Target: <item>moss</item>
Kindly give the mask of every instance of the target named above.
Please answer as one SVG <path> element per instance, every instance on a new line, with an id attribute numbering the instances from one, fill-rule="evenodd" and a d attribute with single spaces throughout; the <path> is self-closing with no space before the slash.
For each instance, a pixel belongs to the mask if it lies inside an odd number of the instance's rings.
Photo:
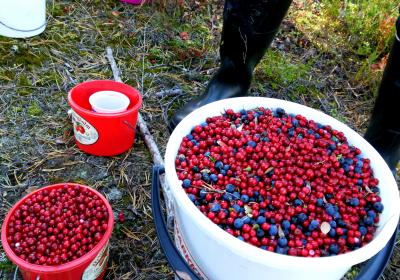
<path id="1" fill-rule="evenodd" d="M 269 50 L 266 55 L 260 66 L 261 71 L 265 76 L 268 82 L 272 89 L 276 90 L 283 87 L 286 88 L 290 88 L 292 92 L 304 93 L 308 90 L 303 83 L 302 85 L 302 79 L 306 79 L 305 78 L 311 67 L 310 65 L 295 61 L 276 50 Z"/>
<path id="2" fill-rule="evenodd" d="M 37 102 L 34 102 L 33 104 L 28 107 L 28 114 L 31 116 L 37 117 L 42 115 L 43 113 L 43 111 Z"/>

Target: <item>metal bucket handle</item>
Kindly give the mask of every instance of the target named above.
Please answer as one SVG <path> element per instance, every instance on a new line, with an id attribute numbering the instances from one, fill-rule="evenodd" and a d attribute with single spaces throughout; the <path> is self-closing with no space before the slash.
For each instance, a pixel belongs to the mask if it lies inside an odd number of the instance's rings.
<path id="1" fill-rule="evenodd" d="M 153 217 L 156 229 L 156 231 L 161 247 L 171 267 L 178 277 L 185 280 L 191 279 L 192 280 L 199 280 L 199 278 L 189 266 L 179 252 L 171 238 L 167 229 L 167 227 L 162 214 L 160 202 L 160 181 L 159 176 L 165 172 L 164 167 L 154 165 L 152 172 L 152 189 L 151 198 Z M 377 280 L 384 270 L 391 257 L 394 247 L 398 230 L 398 227 L 388 242 L 383 249 L 365 263 L 360 272 L 354 280 Z"/>

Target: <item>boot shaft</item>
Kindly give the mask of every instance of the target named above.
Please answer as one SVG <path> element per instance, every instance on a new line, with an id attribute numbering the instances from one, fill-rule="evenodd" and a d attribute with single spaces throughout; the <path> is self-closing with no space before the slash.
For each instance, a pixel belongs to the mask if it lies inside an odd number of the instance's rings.
<path id="1" fill-rule="evenodd" d="M 224 23 L 221 38 L 220 54 L 222 66 L 230 66 L 237 71 L 241 71 L 250 78 L 254 68 L 262 58 L 277 32 L 282 21 L 292 1 L 293 0 L 226 0 L 224 8 Z"/>

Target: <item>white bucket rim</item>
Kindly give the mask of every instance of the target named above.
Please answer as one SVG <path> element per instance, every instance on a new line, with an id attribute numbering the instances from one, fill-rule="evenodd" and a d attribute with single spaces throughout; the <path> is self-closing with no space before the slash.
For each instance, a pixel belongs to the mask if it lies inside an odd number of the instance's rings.
<path id="1" fill-rule="evenodd" d="M 254 262 L 271 265 L 284 268 L 290 267 L 304 270 L 312 269 L 317 266 L 321 268 L 337 265 L 349 267 L 367 260 L 376 254 L 384 247 L 391 237 L 397 226 L 400 214 L 400 202 L 399 193 L 396 181 L 386 163 L 376 150 L 361 136 L 346 125 L 320 111 L 303 105 L 279 99 L 260 97 L 239 97 L 217 101 L 196 109 L 180 122 L 171 135 L 168 142 L 165 154 L 165 163 L 166 179 L 173 194 L 175 204 L 189 213 L 201 229 L 214 238 L 216 242 L 224 244 L 226 248 Z M 391 208 L 385 207 L 383 213 L 389 211 L 387 220 L 378 224 L 377 234 L 372 241 L 363 247 L 345 254 L 333 256 L 315 258 L 283 255 L 263 250 L 238 239 L 223 230 L 211 221 L 192 203 L 183 189 L 175 171 L 175 160 L 182 138 L 191 131 L 181 131 L 188 127 L 192 128 L 203 121 L 208 117 L 215 116 L 229 108 L 236 110 L 245 109 L 252 109 L 260 106 L 271 109 L 280 107 L 289 113 L 299 114 L 325 125 L 329 124 L 334 128 L 343 132 L 350 144 L 354 145 L 361 149 L 363 156 L 371 159 L 371 166 L 374 172 L 374 176 L 379 179 L 379 186 L 381 190 L 383 183 L 390 193 L 387 200 L 383 202 L 384 206 L 389 204 Z M 316 116 L 310 118 L 310 114 Z"/>

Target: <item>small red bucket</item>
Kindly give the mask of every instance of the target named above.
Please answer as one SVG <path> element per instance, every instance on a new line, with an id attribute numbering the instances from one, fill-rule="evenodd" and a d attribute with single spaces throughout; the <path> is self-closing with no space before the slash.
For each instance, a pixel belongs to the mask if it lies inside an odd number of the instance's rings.
<path id="1" fill-rule="evenodd" d="M 99 280 L 103 279 L 105 274 L 109 255 L 109 248 L 108 244 L 113 228 L 114 219 L 113 218 L 113 212 L 109 203 L 100 193 L 93 189 L 83 185 L 71 183 L 61 183 L 44 187 L 29 194 L 16 203 L 12 209 L 8 213 L 3 224 L 1 234 L 2 245 L 6 254 L 11 261 L 19 267 L 24 280 L 71 280 L 84 279 Z M 103 237 L 95 247 L 86 254 L 79 258 L 70 262 L 61 265 L 53 266 L 38 265 L 29 263 L 23 260 L 16 255 L 8 244 L 6 235 L 10 218 L 14 213 L 24 202 L 28 198 L 42 190 L 49 190 L 58 189 L 63 187 L 66 185 L 71 186 L 79 186 L 88 190 L 100 197 L 103 202 L 106 206 L 108 210 L 108 228 Z"/>
<path id="2" fill-rule="evenodd" d="M 71 89 L 68 95 L 68 101 L 72 109 L 72 120 L 74 129 L 74 133 L 77 146 L 86 153 L 101 156 L 112 156 L 120 154 L 130 149 L 134 143 L 135 133 L 135 129 L 137 121 L 139 108 L 141 107 L 142 101 L 141 95 L 137 90 L 130 86 L 125 84 L 109 80 L 97 80 L 81 83 Z M 89 97 L 94 93 L 99 91 L 115 91 L 125 95 L 130 99 L 130 104 L 125 112 L 107 114 L 94 112 L 89 102 Z"/>

